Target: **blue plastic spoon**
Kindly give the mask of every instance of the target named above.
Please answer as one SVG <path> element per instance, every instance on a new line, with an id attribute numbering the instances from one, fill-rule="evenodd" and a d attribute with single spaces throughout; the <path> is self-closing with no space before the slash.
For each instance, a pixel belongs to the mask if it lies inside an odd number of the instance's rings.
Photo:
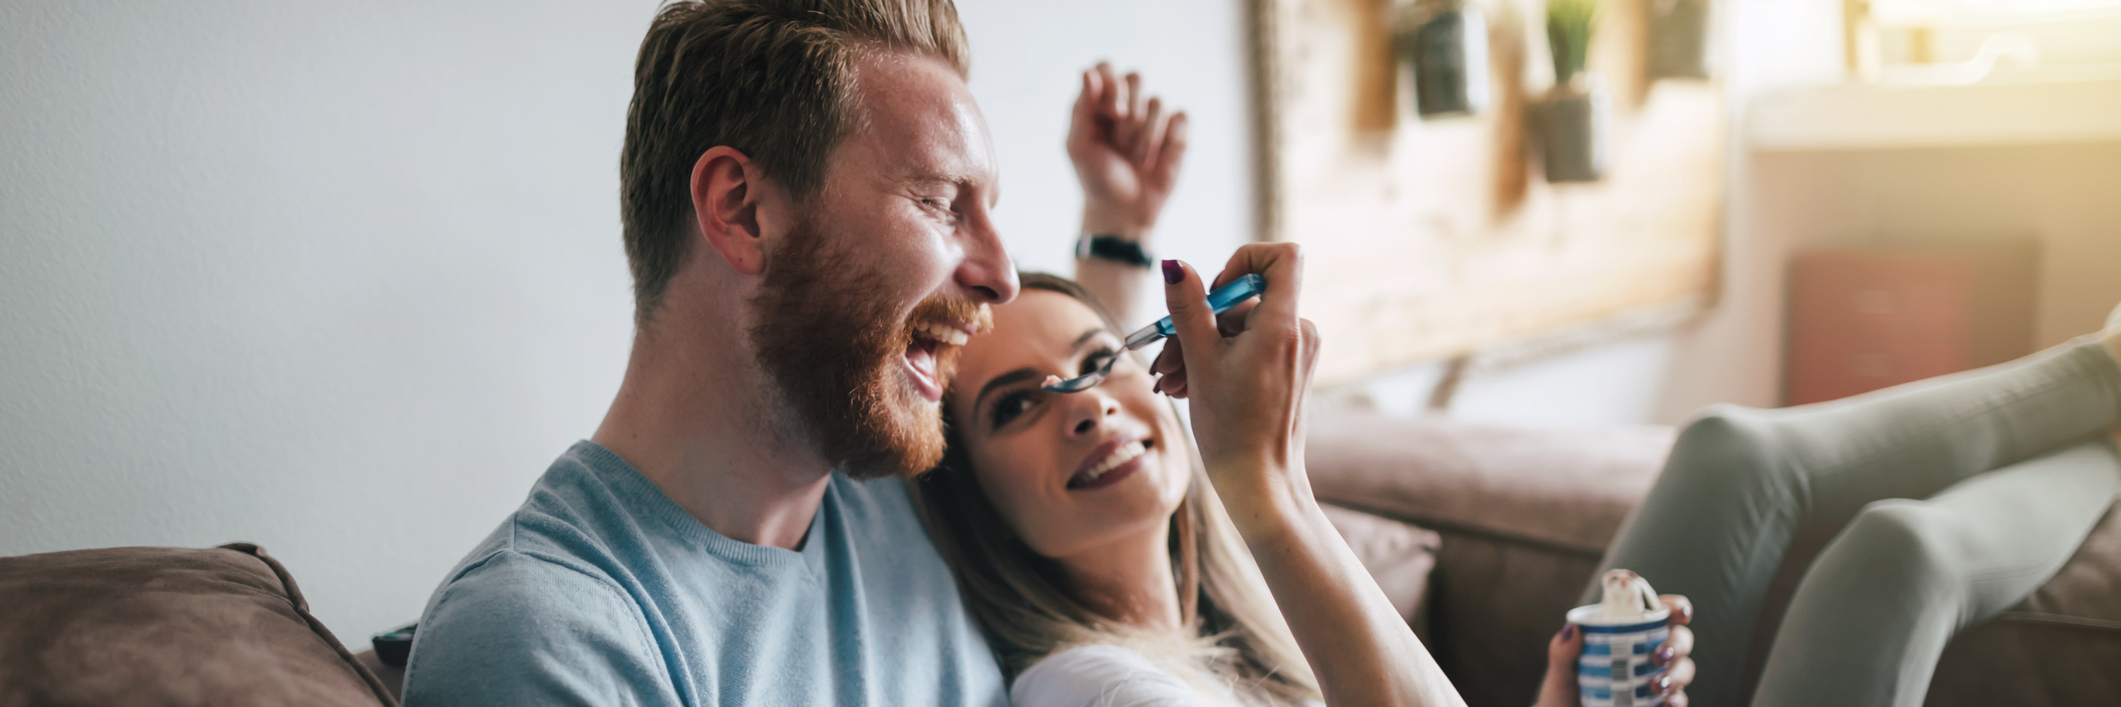
<path id="1" fill-rule="evenodd" d="M 1210 293 L 1207 299 L 1213 311 L 1219 314 L 1263 292 L 1264 280 L 1259 274 L 1248 274 Z M 1075 393 L 1094 387 L 1105 379 L 1120 356 L 1116 355 L 1107 358 L 1103 365 L 1088 374 L 1042 386 L 1044 390 L 1056 393 Z M 1176 334 L 1176 328 L 1172 319 L 1167 316 L 1126 336 L 1124 350 L 1137 350 L 1151 343 Z"/>

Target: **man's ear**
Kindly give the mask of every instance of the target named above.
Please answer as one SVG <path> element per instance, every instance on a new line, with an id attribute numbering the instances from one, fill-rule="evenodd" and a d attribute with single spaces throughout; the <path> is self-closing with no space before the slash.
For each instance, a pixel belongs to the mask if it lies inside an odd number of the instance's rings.
<path id="1" fill-rule="evenodd" d="M 690 178 L 690 191 L 698 232 L 732 269 L 746 275 L 758 275 L 764 268 L 764 241 L 759 212 L 765 187 L 760 170 L 745 154 L 729 146 L 716 146 L 703 154 L 696 163 Z"/>

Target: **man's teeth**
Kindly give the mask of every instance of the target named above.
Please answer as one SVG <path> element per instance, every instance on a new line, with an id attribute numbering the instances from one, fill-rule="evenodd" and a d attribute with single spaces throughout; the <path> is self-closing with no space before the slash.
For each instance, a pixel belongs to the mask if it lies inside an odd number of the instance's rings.
<path id="1" fill-rule="evenodd" d="M 1146 447 L 1142 441 L 1135 441 L 1121 446 L 1082 475 L 1081 483 L 1086 483 L 1094 481 L 1110 471 L 1144 454 Z"/>
<path id="2" fill-rule="evenodd" d="M 916 330 L 927 334 L 939 343 L 956 346 L 963 346 L 970 338 L 960 329 L 936 322 L 927 322 L 917 326 Z"/>

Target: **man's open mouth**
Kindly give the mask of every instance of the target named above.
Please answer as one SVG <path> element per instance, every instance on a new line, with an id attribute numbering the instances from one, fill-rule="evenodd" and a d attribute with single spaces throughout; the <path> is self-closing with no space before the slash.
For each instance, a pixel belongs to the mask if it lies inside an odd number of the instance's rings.
<path id="1" fill-rule="evenodd" d="M 944 347 L 961 346 L 969 340 L 969 334 L 961 327 L 934 321 L 918 322 L 913 327 L 905 353 L 908 372 L 917 391 L 928 401 L 935 402 L 941 400 L 944 384 L 940 370 L 939 353 Z"/>

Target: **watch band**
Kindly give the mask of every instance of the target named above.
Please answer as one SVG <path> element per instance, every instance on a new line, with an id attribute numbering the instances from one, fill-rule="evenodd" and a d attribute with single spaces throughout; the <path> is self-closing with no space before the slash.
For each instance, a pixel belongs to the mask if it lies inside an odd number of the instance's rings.
<path id="1" fill-rule="evenodd" d="M 1076 254 L 1078 258 L 1094 258 L 1146 269 L 1153 267 L 1156 261 L 1139 243 L 1116 236 L 1084 234 L 1076 244 Z"/>

